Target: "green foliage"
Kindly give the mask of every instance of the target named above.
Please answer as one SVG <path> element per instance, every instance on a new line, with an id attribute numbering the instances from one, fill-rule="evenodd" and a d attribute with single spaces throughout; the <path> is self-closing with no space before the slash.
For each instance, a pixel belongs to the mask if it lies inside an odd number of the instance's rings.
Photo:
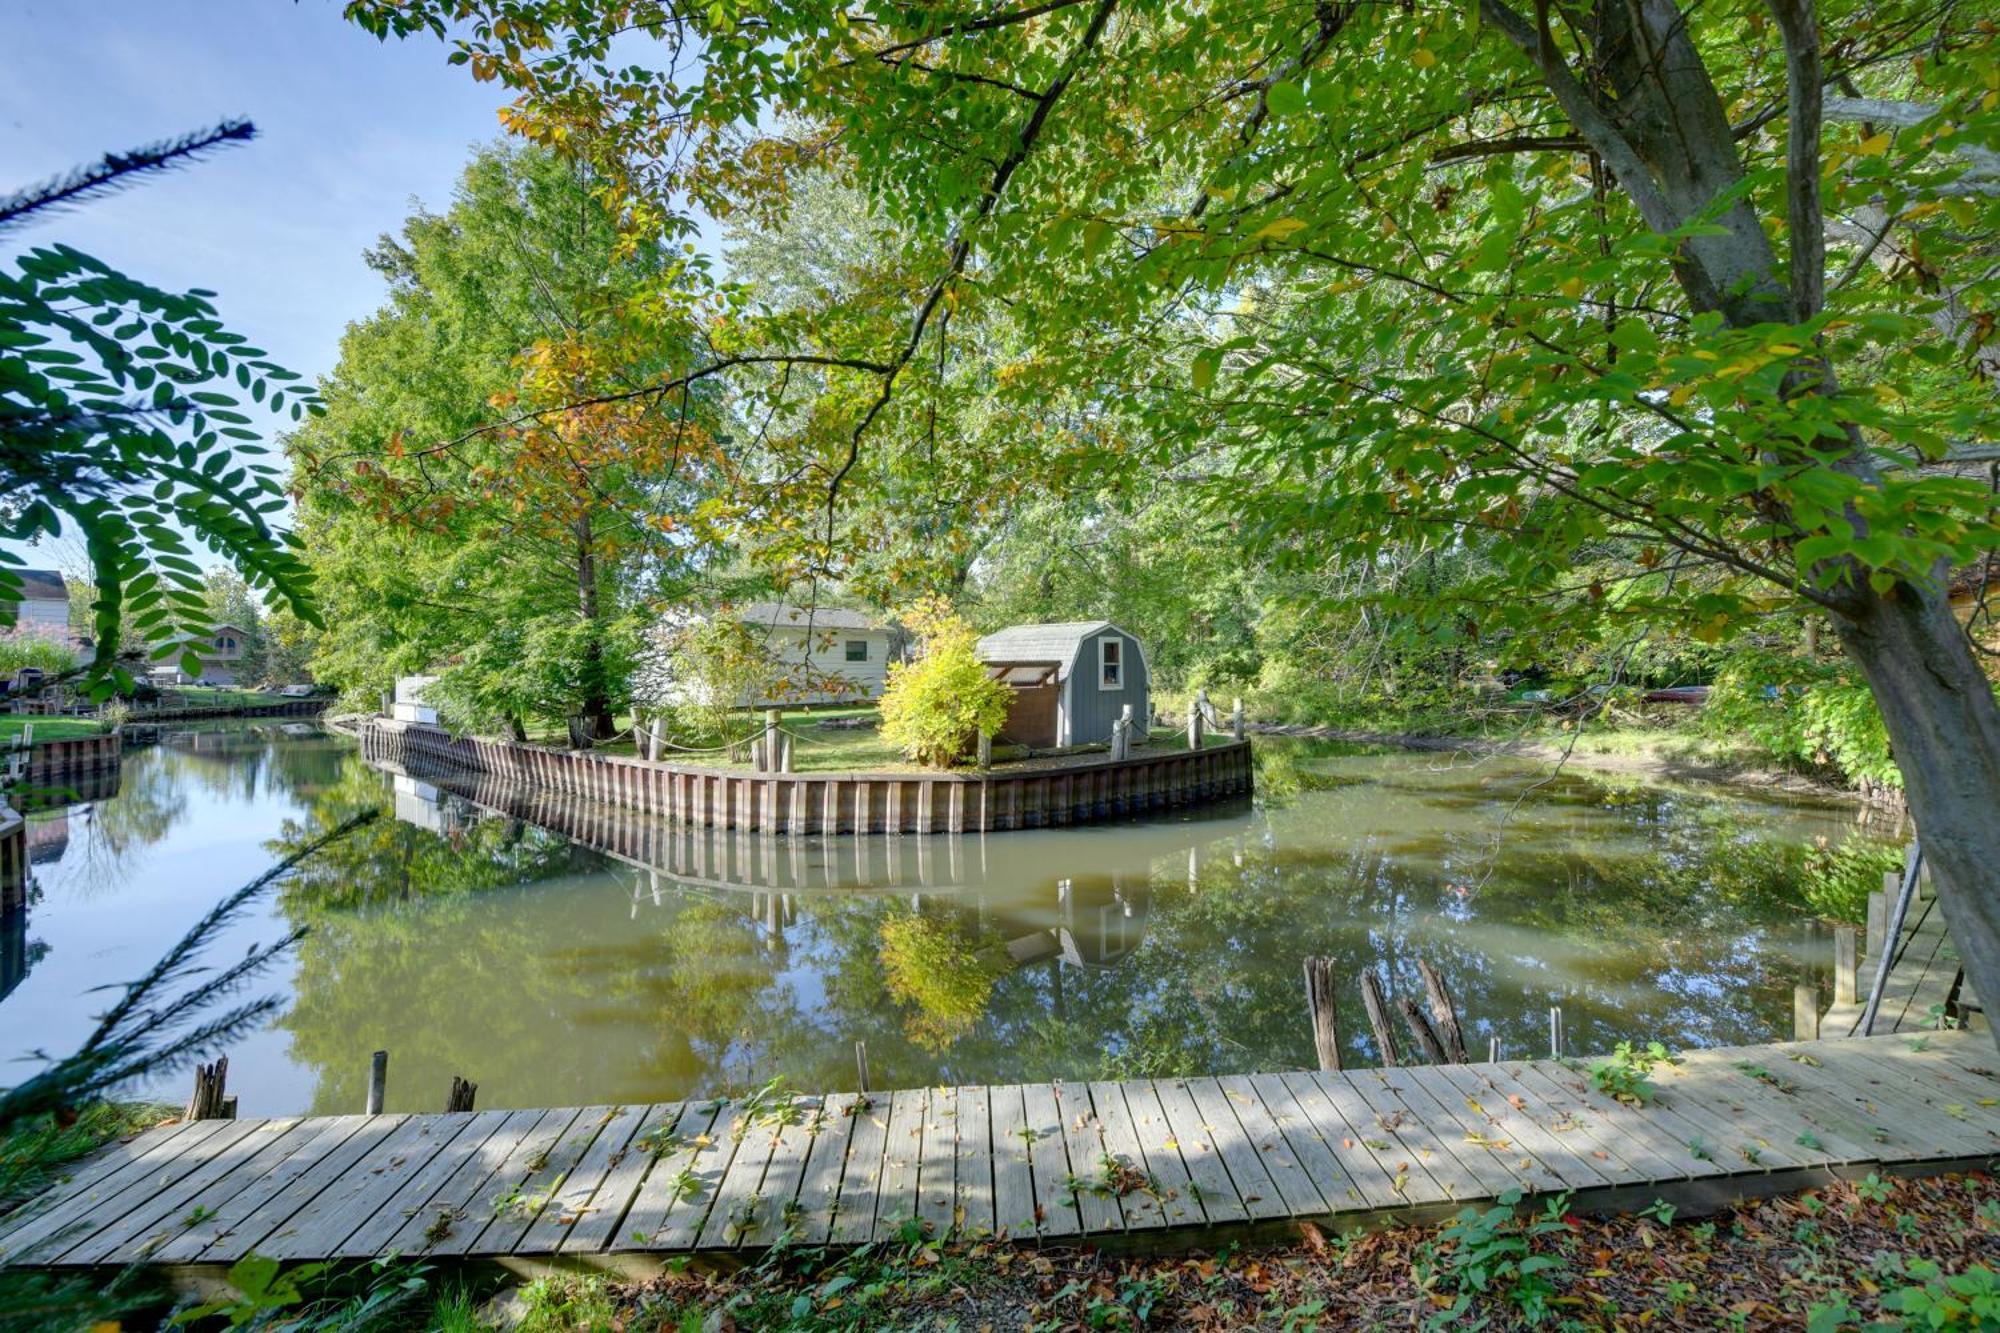
<path id="1" fill-rule="evenodd" d="M 1885 1290 L 1881 1298 L 1882 1309 L 1903 1315 L 1908 1327 L 1943 1330 L 2000 1328 L 2000 1278 L 1990 1266 L 1973 1263 L 1957 1274 L 1946 1274 L 1936 1261 L 1923 1258 L 1911 1258 L 1901 1265 L 1903 1277 L 1913 1280 L 1910 1285 Z"/>
<path id="2" fill-rule="evenodd" d="M 561 719 L 583 715 L 594 700 L 616 712 L 629 707 L 631 681 L 642 644 L 642 621 L 632 616 L 596 623 L 565 612 L 517 623 L 495 625 L 446 668 L 425 694 L 453 725 L 472 730 L 491 729 L 524 715 Z"/>
<path id="3" fill-rule="evenodd" d="M 302 619 L 317 620 L 311 577 L 293 542 L 270 524 L 286 503 L 281 469 L 268 461 L 238 393 L 296 420 L 319 407 L 316 391 L 221 324 L 205 290 L 175 294 L 140 282 L 65 244 L 31 249 L 0 275 L 0 534 L 16 541 L 54 539 L 69 531 L 83 540 L 96 590 L 89 683 L 99 693 L 131 680 L 115 657 L 128 630 L 159 646 L 152 656 L 194 666 L 188 646 L 206 639 L 210 623 L 201 567 L 188 533 L 235 564 L 252 586 L 285 601 Z M 15 601 L 19 558 L 0 559 L 0 603 Z"/>
<path id="4" fill-rule="evenodd" d="M 1820 662 L 1749 648 L 1730 657 L 1718 672 L 1701 720 L 1702 729 L 1714 737 L 1749 742 L 1784 763 L 1811 772 L 1832 772 L 1847 780 L 1900 789 L 1904 782 L 1891 754 L 1887 734 L 1868 687 L 1845 662 Z"/>
<path id="5" fill-rule="evenodd" d="M 1420 1285 L 1434 1293 L 1434 1308 L 1426 1326 L 1439 1330 L 1483 1326 L 1486 1320 L 1471 1322 L 1475 1308 L 1496 1297 L 1527 1325 L 1538 1326 L 1550 1319 L 1566 1265 L 1562 1257 L 1547 1250 L 1569 1237 L 1566 1194 L 1549 1200 L 1543 1211 L 1524 1220 L 1517 1215 L 1522 1193 L 1517 1188 L 1499 1196 L 1498 1205 L 1488 1209 L 1464 1208 L 1414 1260 Z"/>
<path id="6" fill-rule="evenodd" d="M 1002 969 L 991 950 L 946 921 L 913 912 L 887 917 L 880 925 L 879 957 L 889 993 L 912 1010 L 906 1022 L 912 1040 L 927 1049 L 942 1050 L 967 1033 L 984 1016 Z"/>
<path id="7" fill-rule="evenodd" d="M 301 1285 L 327 1269 L 326 1263 L 310 1263 L 284 1268 L 278 1259 L 252 1253 L 233 1263 L 226 1277 L 235 1294 L 218 1298 L 177 1312 L 172 1322 L 178 1326 L 216 1317 L 224 1318 L 230 1328 L 239 1328 L 301 1304 L 306 1298 Z"/>
<path id="8" fill-rule="evenodd" d="M 1652 1102 L 1658 1090 L 1647 1075 L 1657 1063 L 1671 1058 L 1665 1046 L 1658 1041 L 1648 1041 L 1642 1048 L 1629 1041 L 1621 1041 L 1610 1056 L 1594 1061 L 1589 1068 L 1590 1078 L 1599 1091 L 1629 1105 L 1638 1106 Z"/>
<path id="9" fill-rule="evenodd" d="M 73 1117 L 44 1113 L 0 1129 L 0 1216 L 54 1183 L 65 1165 L 84 1157 L 112 1139 L 134 1134 L 174 1115 L 173 1108 L 144 1103 L 93 1101 L 79 1109 Z"/>
<path id="10" fill-rule="evenodd" d="M 563 1275 L 535 1279 L 520 1289 L 520 1321 L 514 1325 L 517 1333 L 609 1333 L 623 1325 L 607 1278 L 597 1275 Z"/>
<path id="11" fill-rule="evenodd" d="M 756 725 L 752 719 L 742 719 L 743 725 L 732 728 L 744 703 L 760 696 L 774 676 L 774 664 L 763 640 L 751 626 L 728 614 L 694 617 L 665 635 L 665 676 L 649 689 L 656 700 L 671 703 L 681 744 L 714 746 L 736 739 L 746 727 Z"/>
<path id="12" fill-rule="evenodd" d="M 64 676 L 78 668 L 77 654 L 67 646 L 34 633 L 0 633 L 0 676 L 25 668 L 39 669 L 51 677 Z"/>
<path id="13" fill-rule="evenodd" d="M 1807 903 L 1824 918 L 1838 922 L 1858 924 L 1865 922 L 1868 896 L 1882 887 L 1884 873 L 1902 869 L 1904 852 L 1898 847 L 1862 837 L 1849 837 L 1837 843 L 1822 842 L 1807 850 L 1800 871 L 1801 891 Z"/>
<path id="14" fill-rule="evenodd" d="M 949 767 L 965 761 L 980 735 L 992 736 L 1004 726 L 1012 697 L 1012 687 L 990 678 L 976 651 L 977 635 L 940 600 L 928 601 L 904 613 L 903 619 L 922 644 L 916 661 L 891 664 L 879 706 L 883 739 L 900 747 L 907 757 L 931 767 Z"/>

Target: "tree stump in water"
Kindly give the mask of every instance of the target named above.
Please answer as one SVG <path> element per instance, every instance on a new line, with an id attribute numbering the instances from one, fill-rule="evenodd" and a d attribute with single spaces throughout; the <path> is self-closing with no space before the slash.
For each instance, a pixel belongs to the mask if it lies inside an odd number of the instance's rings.
<path id="1" fill-rule="evenodd" d="M 1452 998 L 1441 975 L 1426 959 L 1418 958 L 1416 965 L 1425 985 L 1430 1013 L 1431 1026 L 1442 1045 L 1449 1061 L 1455 1063 L 1467 1063 L 1468 1055 L 1461 1027 Z"/>
<path id="2" fill-rule="evenodd" d="M 1319 1067 L 1323 1072 L 1337 1072 L 1341 1069 L 1340 1046 L 1334 995 L 1334 974 L 1332 960 L 1321 957 L 1309 957 L 1303 961 L 1309 1016 L 1313 1031 Z"/>
<path id="3" fill-rule="evenodd" d="M 1365 1008 L 1379 1048 L 1383 1067 L 1396 1067 L 1401 1063 L 1399 1050 L 1389 1018 L 1380 983 L 1372 967 L 1362 973 L 1361 983 Z"/>
<path id="4" fill-rule="evenodd" d="M 1420 1049 L 1433 1064 L 1450 1063 L 1445 1048 L 1421 1008 L 1413 998 L 1406 996 L 1399 998 L 1398 1005 Z"/>
<path id="5" fill-rule="evenodd" d="M 225 1089 L 228 1059 L 224 1056 L 218 1058 L 213 1064 L 196 1066 L 194 1090 L 185 1112 L 185 1118 L 190 1121 L 220 1118 L 233 1118 L 233 1104 L 235 1099 L 227 1096 Z"/>

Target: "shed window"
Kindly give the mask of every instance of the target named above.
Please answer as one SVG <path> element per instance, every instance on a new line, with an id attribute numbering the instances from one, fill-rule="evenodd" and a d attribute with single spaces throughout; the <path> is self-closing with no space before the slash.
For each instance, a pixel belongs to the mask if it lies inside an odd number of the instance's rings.
<path id="1" fill-rule="evenodd" d="M 1122 687 L 1122 642 L 1114 637 L 1099 640 L 1100 674 L 1100 689 L 1117 689 Z"/>
<path id="2" fill-rule="evenodd" d="M 849 662 L 864 662 L 869 659 L 868 644 L 866 640 L 858 640 L 850 639 L 845 641 L 845 660 Z"/>

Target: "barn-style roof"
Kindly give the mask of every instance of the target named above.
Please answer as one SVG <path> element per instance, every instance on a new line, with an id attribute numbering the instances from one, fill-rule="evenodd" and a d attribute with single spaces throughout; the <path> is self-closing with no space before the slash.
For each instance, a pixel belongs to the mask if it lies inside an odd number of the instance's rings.
<path id="1" fill-rule="evenodd" d="M 64 577 L 58 571 L 33 569 L 16 569 L 11 571 L 13 577 L 20 585 L 20 598 L 25 601 L 58 600 L 67 600 L 68 593 Z"/>
<path id="2" fill-rule="evenodd" d="M 1059 663 L 1066 668 L 1074 663 L 1083 642 L 1103 630 L 1118 628 L 1106 619 L 1082 622 L 1065 622 L 1012 626 L 980 638 L 977 648 L 980 659 L 990 664 L 1009 663 Z"/>
<path id="3" fill-rule="evenodd" d="M 808 608 L 773 602 L 749 603 L 737 609 L 735 615 L 743 623 L 816 630 L 879 630 L 887 627 L 862 612 L 832 607 Z"/>

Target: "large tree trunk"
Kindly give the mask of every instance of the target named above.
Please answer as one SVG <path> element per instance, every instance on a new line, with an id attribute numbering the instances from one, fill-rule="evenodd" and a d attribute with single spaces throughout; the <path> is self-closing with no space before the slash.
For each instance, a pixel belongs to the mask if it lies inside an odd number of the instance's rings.
<path id="1" fill-rule="evenodd" d="M 1983 1003 L 2000 1003 L 2000 705 L 1942 591 L 1925 593 L 1904 584 L 1884 596 L 1867 595 L 1833 622 L 1845 649 L 1866 677 L 1884 721 L 1951 934 L 1972 985 Z"/>
<path id="2" fill-rule="evenodd" d="M 1832 617 L 1836 633 L 1874 692 L 1959 954 L 1981 999 L 2000 1004 L 2000 705 L 1947 601 L 1943 568 L 1926 589 L 1901 582 L 1884 595 L 1872 592 L 1862 571 L 1849 568 L 1843 604 Z M 1700 216 L 1743 182 L 1743 172 L 1729 119 L 1692 35 L 1689 16 L 1672 0 L 1599 0 L 1588 12 L 1592 60 L 1580 76 L 1548 27 L 1549 8 L 1538 5 L 1532 19 L 1499 0 L 1481 0 L 1482 13 L 1534 64 L 1577 131 L 1601 157 L 1648 224 L 1662 233 Z M 1824 217 L 1819 200 L 1820 41 L 1813 9 L 1805 0 L 1771 0 L 1785 37 L 1791 118 L 1787 199 L 1793 270 L 1789 293 L 1762 221 L 1745 198 L 1711 215 L 1713 230 L 1688 241 L 1676 256 L 1674 274 L 1693 309 L 1719 311 L 1733 326 L 1799 322 L 1819 309 L 1824 273 Z M 1880 481 L 1855 429 L 1842 468 L 1870 486 Z M 1832 393 L 1835 381 L 1829 365 L 1816 374 L 1802 366 L 1795 391 Z"/>
<path id="3" fill-rule="evenodd" d="M 596 739 L 608 739 L 615 734 L 615 721 L 611 710 L 602 657 L 602 645 L 599 630 L 601 619 L 596 577 L 593 528 L 586 514 L 576 521 L 579 611 L 592 633 L 586 648 L 583 676 L 585 689 L 580 711 L 589 724 L 590 735 Z"/>

